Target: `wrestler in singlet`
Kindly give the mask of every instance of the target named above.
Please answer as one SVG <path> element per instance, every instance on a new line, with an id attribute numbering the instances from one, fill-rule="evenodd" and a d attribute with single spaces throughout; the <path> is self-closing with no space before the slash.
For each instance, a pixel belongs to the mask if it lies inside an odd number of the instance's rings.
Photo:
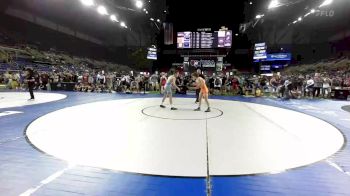
<path id="1" fill-rule="evenodd" d="M 176 72 L 175 75 L 170 75 L 166 82 L 165 86 L 164 87 L 164 96 L 162 100 L 162 102 L 160 106 L 161 108 L 165 108 L 164 103 L 165 99 L 169 96 L 169 100 L 171 108 L 169 109 L 173 110 L 177 110 L 177 108 L 173 107 L 172 96 L 172 86 L 173 86 L 178 89 L 179 92 L 180 90 L 180 88 L 176 85 L 175 81 L 178 76 L 179 76 L 179 72 Z"/>
<path id="2" fill-rule="evenodd" d="M 197 78 L 199 85 L 200 83 L 199 87 L 200 85 L 200 93 L 202 93 L 204 95 L 208 95 L 209 91 L 206 85 L 206 83 L 204 79 L 200 77 Z"/>
<path id="3" fill-rule="evenodd" d="M 172 85 L 175 79 L 176 79 L 175 76 L 174 77 L 173 75 L 169 77 L 166 82 L 164 86 L 165 92 L 167 94 L 172 94 Z"/>
<path id="4" fill-rule="evenodd" d="M 198 73 L 193 73 L 192 76 L 193 78 L 196 82 L 196 88 L 199 89 L 200 89 L 199 100 L 199 104 L 198 108 L 193 111 L 200 111 L 201 109 L 202 98 L 204 98 L 205 101 L 208 107 L 206 111 L 204 112 L 209 112 L 211 111 L 209 101 L 208 102 L 209 91 L 206 85 L 206 84 L 205 80 L 201 77 L 200 78 Z"/>

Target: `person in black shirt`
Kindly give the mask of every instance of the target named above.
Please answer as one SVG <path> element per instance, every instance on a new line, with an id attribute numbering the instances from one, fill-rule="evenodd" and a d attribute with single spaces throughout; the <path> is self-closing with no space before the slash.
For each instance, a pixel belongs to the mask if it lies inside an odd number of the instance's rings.
<path id="1" fill-rule="evenodd" d="M 140 75 L 139 85 L 138 83 L 139 87 L 139 88 L 140 93 L 143 88 L 143 94 L 145 94 L 146 90 L 146 83 L 147 79 L 146 76 L 142 75 L 141 77 Z"/>
<path id="2" fill-rule="evenodd" d="M 49 77 L 47 73 L 43 73 L 40 75 L 42 83 L 42 87 L 40 87 L 44 90 L 47 90 L 47 85 L 49 81 Z"/>
<path id="3" fill-rule="evenodd" d="M 226 90 L 227 78 L 225 74 L 222 79 L 221 94 L 227 93 L 226 92 Z"/>
<path id="4" fill-rule="evenodd" d="M 214 75 L 209 79 L 208 84 L 209 82 L 209 93 L 212 94 L 213 94 L 214 88 L 215 87 L 214 83 L 215 79 L 214 78 L 215 76 Z"/>
<path id="5" fill-rule="evenodd" d="M 33 89 L 35 85 L 35 79 L 33 70 L 29 68 L 27 68 L 26 71 L 27 72 L 26 75 L 26 80 L 28 87 L 30 95 L 30 99 L 28 100 L 33 100 L 35 99 L 33 91 Z"/>

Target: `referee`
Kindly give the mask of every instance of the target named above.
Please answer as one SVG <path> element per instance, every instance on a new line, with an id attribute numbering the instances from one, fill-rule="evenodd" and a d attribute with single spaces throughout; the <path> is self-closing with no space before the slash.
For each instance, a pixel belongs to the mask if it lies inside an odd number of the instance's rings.
<path id="1" fill-rule="evenodd" d="M 35 99 L 33 91 L 33 89 L 35 85 L 34 71 L 30 68 L 27 68 L 26 71 L 27 72 L 26 75 L 26 80 L 28 87 L 30 95 L 30 99 L 28 100 L 33 100 Z"/>
<path id="2" fill-rule="evenodd" d="M 198 103 L 199 101 L 199 97 L 200 89 L 196 89 L 196 99 L 195 103 Z M 196 72 L 200 75 L 198 76 L 202 78 L 205 80 L 205 79 L 204 75 L 203 75 L 201 70 L 199 69 L 198 68 Z"/>

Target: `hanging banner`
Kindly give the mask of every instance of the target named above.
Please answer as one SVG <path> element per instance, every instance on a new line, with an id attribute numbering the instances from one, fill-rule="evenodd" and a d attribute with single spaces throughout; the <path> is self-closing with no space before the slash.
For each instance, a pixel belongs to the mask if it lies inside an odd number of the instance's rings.
<path id="1" fill-rule="evenodd" d="M 164 33 L 164 44 L 167 45 L 172 45 L 173 43 L 173 36 L 174 38 L 173 31 L 173 24 L 171 23 L 163 23 Z"/>

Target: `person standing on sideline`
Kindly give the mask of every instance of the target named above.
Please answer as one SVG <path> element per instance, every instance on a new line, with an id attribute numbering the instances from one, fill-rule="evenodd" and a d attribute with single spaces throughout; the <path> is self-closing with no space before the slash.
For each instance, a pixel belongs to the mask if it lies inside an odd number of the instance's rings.
<path id="1" fill-rule="evenodd" d="M 28 100 L 33 100 L 35 99 L 33 91 L 33 89 L 35 85 L 35 81 L 34 72 L 31 68 L 27 68 L 26 71 L 27 72 L 26 75 L 26 80 L 28 87 L 30 95 L 30 99 Z"/>
<path id="2" fill-rule="evenodd" d="M 199 99 L 200 89 L 196 89 L 196 99 L 195 103 L 197 104 L 199 101 Z M 196 73 L 200 76 L 199 77 L 203 78 L 205 81 L 205 78 L 200 69 L 197 69 Z"/>
<path id="3" fill-rule="evenodd" d="M 200 75 L 196 72 L 192 74 L 193 80 L 197 81 L 196 82 L 196 89 L 200 89 L 199 100 L 199 107 L 193 111 L 200 111 L 201 109 L 201 105 L 203 97 L 204 98 L 208 108 L 207 109 L 205 112 L 210 112 L 210 105 L 208 99 L 209 91 L 207 87 L 204 79 L 198 76 Z"/>
<path id="4" fill-rule="evenodd" d="M 306 93 L 305 92 L 306 96 L 313 98 L 313 94 L 314 90 L 313 89 L 315 83 L 312 77 L 308 76 L 307 77 L 306 85 L 305 89 Z"/>
<path id="5" fill-rule="evenodd" d="M 177 108 L 173 107 L 172 96 L 172 86 L 174 86 L 179 92 L 180 90 L 180 89 L 176 84 L 176 79 L 179 75 L 179 72 L 176 72 L 174 75 L 174 71 L 170 71 L 170 75 L 167 80 L 164 87 L 164 96 L 162 102 L 160 106 L 161 108 L 165 108 L 164 103 L 164 102 L 168 95 L 169 99 L 171 108 L 171 110 L 177 110 Z"/>
<path id="6" fill-rule="evenodd" d="M 163 73 L 160 78 L 160 83 L 161 87 L 160 90 L 160 94 L 164 93 L 165 86 L 166 84 L 167 78 L 165 73 Z"/>

